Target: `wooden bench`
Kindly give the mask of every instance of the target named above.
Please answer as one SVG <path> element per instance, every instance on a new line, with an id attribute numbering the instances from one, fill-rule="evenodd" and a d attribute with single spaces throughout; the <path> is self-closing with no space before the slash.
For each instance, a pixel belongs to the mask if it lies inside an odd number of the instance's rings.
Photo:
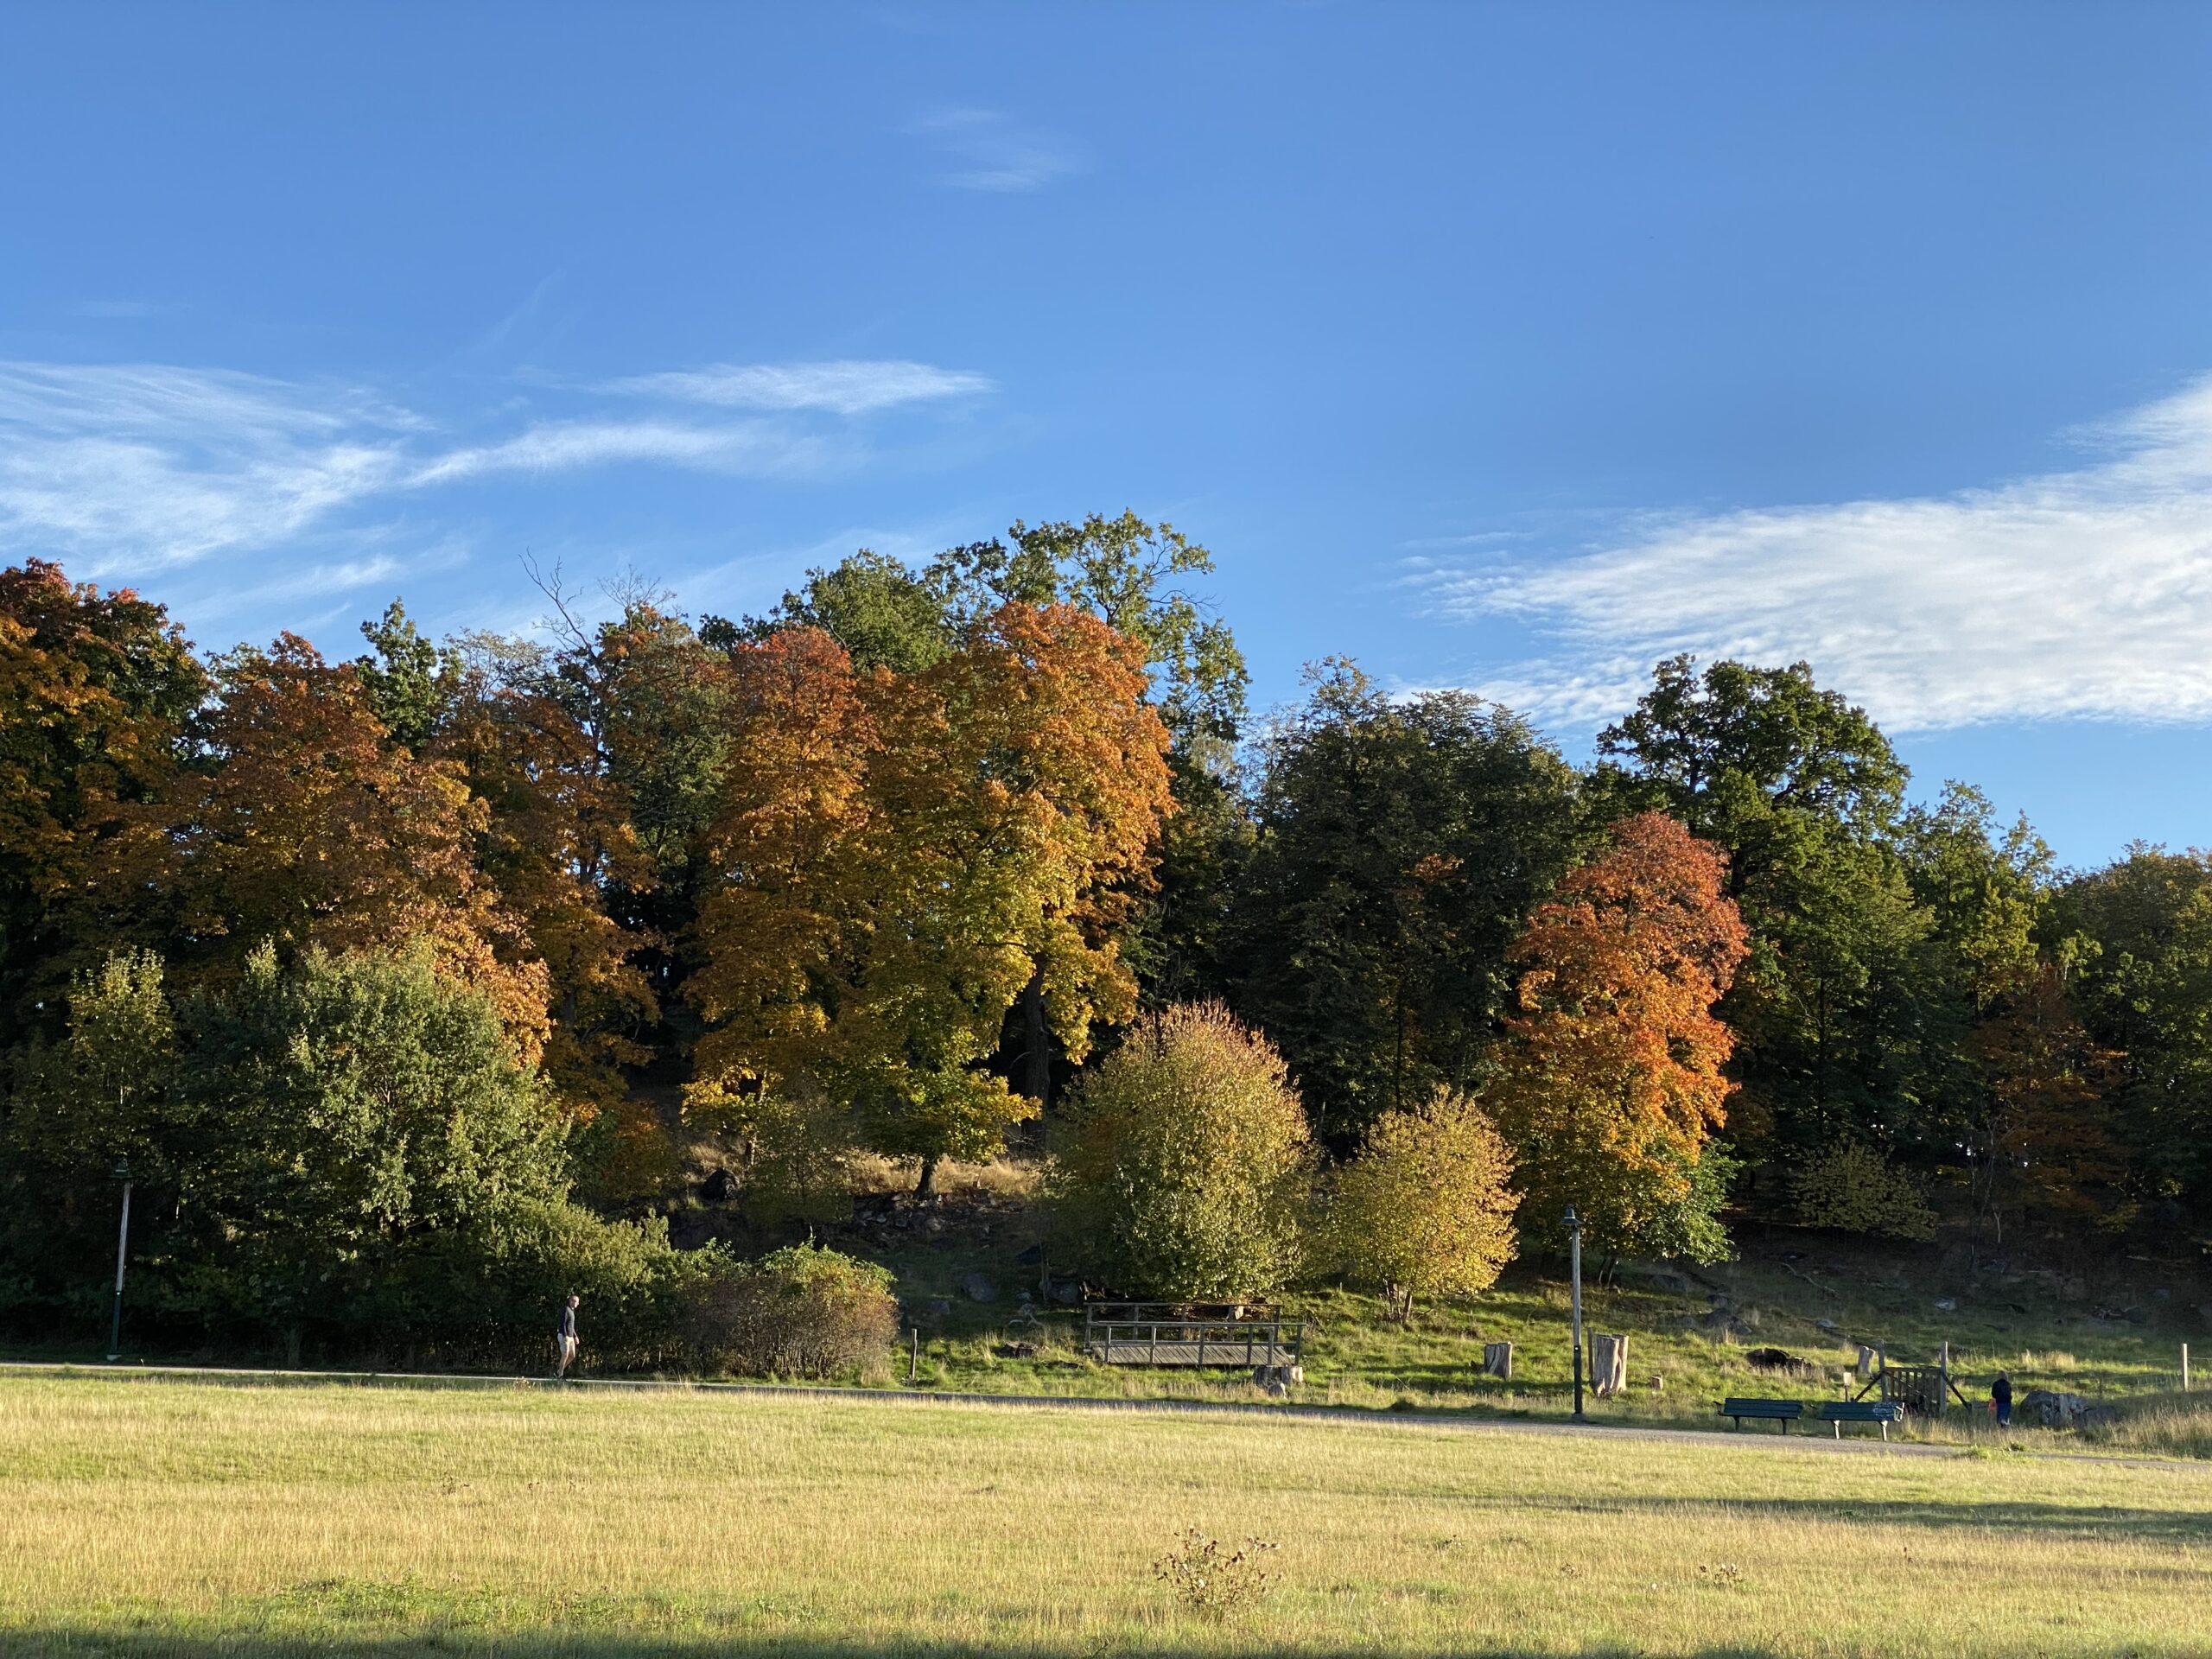
<path id="1" fill-rule="evenodd" d="M 1724 1402 L 1718 1414 L 1731 1417 L 1738 1431 L 1745 1418 L 1777 1421 L 1782 1426 L 1782 1432 L 1788 1433 L 1789 1423 L 1800 1418 L 1804 1411 L 1803 1402 L 1793 1399 L 1731 1398 Z"/>
<path id="2" fill-rule="evenodd" d="M 1870 1422 L 1880 1425 L 1883 1440 L 1887 1440 L 1889 1425 L 1903 1421 L 1904 1408 L 1897 1402 L 1872 1401 L 1827 1402 L 1820 1408 L 1818 1420 L 1834 1424 L 1835 1437 L 1840 1439 L 1841 1426 L 1847 1422 Z"/>

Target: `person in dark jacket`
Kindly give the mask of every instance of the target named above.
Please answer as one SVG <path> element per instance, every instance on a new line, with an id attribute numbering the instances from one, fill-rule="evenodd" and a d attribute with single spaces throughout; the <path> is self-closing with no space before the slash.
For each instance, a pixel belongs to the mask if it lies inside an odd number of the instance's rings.
<path id="1" fill-rule="evenodd" d="M 579 1348 L 576 1313 L 580 1301 L 579 1296 L 571 1292 L 559 1311 L 554 1341 L 556 1378 L 563 1378 Z"/>
<path id="2" fill-rule="evenodd" d="M 2012 1389 L 2008 1376 L 2000 1373 L 1994 1381 L 1990 1393 L 1997 1423 L 2000 1427 L 2008 1427 L 2012 1421 Z"/>

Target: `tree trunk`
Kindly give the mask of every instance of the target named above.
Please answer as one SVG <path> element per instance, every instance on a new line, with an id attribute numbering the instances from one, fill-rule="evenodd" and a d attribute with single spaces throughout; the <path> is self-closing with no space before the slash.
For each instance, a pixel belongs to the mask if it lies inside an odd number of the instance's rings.
<path id="1" fill-rule="evenodd" d="M 1043 967 L 1039 963 L 1021 995 L 1026 1046 L 1023 1062 L 1023 1092 L 1039 1103 L 1040 1109 L 1047 1103 L 1051 1081 L 1051 1056 L 1045 1006 Z"/>
<path id="2" fill-rule="evenodd" d="M 928 1203 L 933 1201 L 935 1197 L 935 1179 L 940 1159 L 937 1153 L 923 1156 L 915 1196 L 918 1202 Z"/>

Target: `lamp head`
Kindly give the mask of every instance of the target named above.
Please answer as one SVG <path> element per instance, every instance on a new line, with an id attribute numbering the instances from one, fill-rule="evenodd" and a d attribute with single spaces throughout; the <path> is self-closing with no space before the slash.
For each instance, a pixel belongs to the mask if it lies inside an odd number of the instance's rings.
<path id="1" fill-rule="evenodd" d="M 1573 1206 L 1570 1205 L 1566 1211 L 1564 1219 L 1565 1225 L 1571 1230 L 1579 1230 L 1581 1224 Z"/>
<path id="2" fill-rule="evenodd" d="M 128 1182 L 131 1177 L 127 1157 L 118 1157 L 112 1173 L 114 1179 L 121 1182 Z"/>

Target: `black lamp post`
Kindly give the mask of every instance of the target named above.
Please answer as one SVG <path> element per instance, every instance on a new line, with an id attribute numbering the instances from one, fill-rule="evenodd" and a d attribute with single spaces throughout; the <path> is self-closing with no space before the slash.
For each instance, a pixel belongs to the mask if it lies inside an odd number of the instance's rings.
<path id="1" fill-rule="evenodd" d="M 131 1178 L 127 1159 L 119 1158 L 112 1173 L 122 1184 L 121 1211 L 108 1362 L 114 1363 L 120 1358 L 120 1328 L 127 1249 L 131 1189 Z"/>
<path id="2" fill-rule="evenodd" d="M 1566 1211 L 1564 1220 L 1570 1236 L 1571 1295 L 1574 1407 L 1572 1421 L 1577 1424 L 1587 1422 L 1584 1407 L 1584 1333 L 1582 1307 L 1580 1257 L 1581 1254 L 1581 1222 L 1572 1205 Z"/>

